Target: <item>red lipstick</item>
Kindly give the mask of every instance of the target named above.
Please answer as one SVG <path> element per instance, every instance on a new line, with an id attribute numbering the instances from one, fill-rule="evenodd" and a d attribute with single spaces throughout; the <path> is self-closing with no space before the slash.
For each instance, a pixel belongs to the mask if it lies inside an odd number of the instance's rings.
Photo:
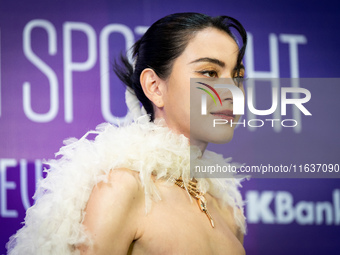
<path id="1" fill-rule="evenodd" d="M 223 119 L 228 120 L 229 123 L 230 121 L 235 119 L 235 115 L 233 115 L 233 111 L 231 110 L 222 110 L 220 111 L 213 112 L 209 113 L 220 119 Z"/>

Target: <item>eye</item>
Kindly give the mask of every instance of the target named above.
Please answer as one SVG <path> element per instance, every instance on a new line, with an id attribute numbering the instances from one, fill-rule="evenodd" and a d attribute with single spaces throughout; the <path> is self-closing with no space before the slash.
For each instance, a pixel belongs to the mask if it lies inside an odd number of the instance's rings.
<path id="1" fill-rule="evenodd" d="M 244 79 L 244 68 L 238 69 L 235 68 L 234 70 L 233 79 L 235 84 L 239 87 L 242 85 L 243 85 Z"/>
<path id="2" fill-rule="evenodd" d="M 212 78 L 218 78 L 218 73 L 214 70 L 205 70 L 197 72 L 207 77 Z"/>
<path id="3" fill-rule="evenodd" d="M 244 79 L 244 76 L 240 75 L 238 75 L 233 78 L 237 80 Z"/>
<path id="4" fill-rule="evenodd" d="M 244 77 L 240 75 L 238 75 L 233 78 L 235 84 L 239 87 L 242 85 L 243 85 Z"/>

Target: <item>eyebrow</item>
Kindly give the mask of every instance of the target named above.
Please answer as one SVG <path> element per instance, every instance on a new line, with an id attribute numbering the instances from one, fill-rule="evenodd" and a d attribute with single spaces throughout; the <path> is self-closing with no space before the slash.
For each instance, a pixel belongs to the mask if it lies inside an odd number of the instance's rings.
<path id="1" fill-rule="evenodd" d="M 214 58 L 204 57 L 206 58 L 200 58 L 193 61 L 189 63 L 189 64 L 201 62 L 208 62 L 219 65 L 221 67 L 225 67 L 225 63 L 224 62 Z"/>

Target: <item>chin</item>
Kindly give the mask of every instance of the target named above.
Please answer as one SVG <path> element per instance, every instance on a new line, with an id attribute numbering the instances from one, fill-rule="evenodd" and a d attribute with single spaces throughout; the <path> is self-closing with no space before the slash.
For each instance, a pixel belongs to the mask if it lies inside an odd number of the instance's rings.
<path id="1" fill-rule="evenodd" d="M 206 136 L 206 141 L 209 143 L 219 144 L 223 144 L 227 143 L 231 141 L 233 137 L 233 130 L 225 130 L 221 131 L 216 131 L 216 132 L 212 134 L 207 137 Z M 229 129 L 231 129 L 230 127 Z"/>
<path id="2" fill-rule="evenodd" d="M 192 119 L 190 127 L 190 138 L 196 140 L 197 140 L 208 143 L 222 144 L 227 143 L 231 141 L 233 137 L 235 127 L 232 127 L 228 124 L 219 125 L 213 126 L 213 119 L 215 119 L 208 116 L 206 118 L 194 119 Z M 195 120 L 200 120 L 198 121 Z"/>
<path id="3" fill-rule="evenodd" d="M 198 129 L 191 129 L 190 138 L 192 140 L 196 140 L 201 141 L 206 143 L 223 144 L 230 142 L 232 140 L 234 132 L 234 128 L 226 125 L 218 127 L 212 128 L 213 127 L 205 128 L 202 126 Z"/>

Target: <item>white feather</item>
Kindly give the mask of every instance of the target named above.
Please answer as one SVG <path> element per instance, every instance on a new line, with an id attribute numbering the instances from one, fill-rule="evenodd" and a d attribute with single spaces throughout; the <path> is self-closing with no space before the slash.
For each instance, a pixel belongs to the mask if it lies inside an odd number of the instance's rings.
<path id="1" fill-rule="evenodd" d="M 7 246 L 11 255 L 42 255 L 79 254 L 78 250 L 74 249 L 75 245 L 86 242 L 90 243 L 91 239 L 81 223 L 84 218 L 84 210 L 94 185 L 102 181 L 106 181 L 109 173 L 112 169 L 124 167 L 139 172 L 141 182 L 144 188 L 146 200 L 146 212 L 151 211 L 152 201 L 157 201 L 161 199 L 160 194 L 151 177 L 152 172 L 156 174 L 156 178 L 162 178 L 167 177 L 170 186 L 174 184 L 169 180 L 182 176 L 186 184 L 190 179 L 190 149 L 187 138 L 182 135 L 176 135 L 167 128 L 162 121 L 149 122 L 149 117 L 145 115 L 137 119 L 135 123 L 120 128 L 107 124 L 99 125 L 96 131 L 89 132 L 79 140 L 75 139 L 68 140 L 58 153 L 61 158 L 57 160 L 49 160 L 48 176 L 42 181 L 35 194 L 36 202 L 27 212 L 24 227 L 12 236 Z M 238 189 L 241 179 L 229 178 L 224 180 L 218 179 L 203 179 L 198 179 L 198 186 L 201 190 L 221 199 L 227 204 L 234 208 L 235 221 L 244 233 L 245 225 L 244 216 L 238 212 L 243 210 L 243 202 Z M 202 164 L 230 164 L 220 155 L 206 151 L 202 157 L 197 159 Z M 87 134 L 97 134 L 95 140 L 87 140 Z M 200 156 L 198 151 L 196 156 Z"/>

